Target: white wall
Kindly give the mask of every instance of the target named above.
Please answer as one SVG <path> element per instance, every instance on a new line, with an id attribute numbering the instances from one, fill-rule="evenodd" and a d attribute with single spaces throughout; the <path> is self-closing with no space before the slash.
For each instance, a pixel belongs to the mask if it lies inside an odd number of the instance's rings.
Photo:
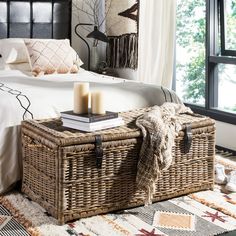
<path id="1" fill-rule="evenodd" d="M 216 144 L 223 147 L 236 151 L 236 125 L 228 124 L 223 122 L 217 121 L 216 124 Z"/>

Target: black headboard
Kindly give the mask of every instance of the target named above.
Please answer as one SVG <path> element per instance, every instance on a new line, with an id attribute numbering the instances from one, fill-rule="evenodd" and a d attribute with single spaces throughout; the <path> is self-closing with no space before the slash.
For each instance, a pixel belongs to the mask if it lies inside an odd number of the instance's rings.
<path id="1" fill-rule="evenodd" d="M 56 39 L 71 38 L 71 0 L 27 0 L 0 0 L 0 38 L 54 38 Z"/>

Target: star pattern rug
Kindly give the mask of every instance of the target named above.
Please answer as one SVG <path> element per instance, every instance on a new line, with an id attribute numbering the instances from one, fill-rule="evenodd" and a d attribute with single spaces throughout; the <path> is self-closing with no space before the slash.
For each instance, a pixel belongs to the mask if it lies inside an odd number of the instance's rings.
<path id="1" fill-rule="evenodd" d="M 26 222 L 27 229 L 30 235 L 61 236 L 71 236 L 86 235 L 95 236 L 99 235 L 104 236 L 149 235 L 190 236 L 211 236 L 236 229 L 236 219 L 233 217 L 218 210 L 199 202 L 189 196 L 180 197 L 165 201 L 155 203 L 146 207 L 139 207 L 127 210 L 109 214 L 100 215 L 82 219 L 59 226 L 57 220 L 47 214 L 45 210 L 37 204 L 18 192 L 14 192 L 5 197 L 8 201 L 2 202 L 6 208 L 13 210 L 17 208 L 22 215 Z M 2 234 L 2 231 L 6 226 L 0 231 L 0 235 L 12 235 L 10 234 Z M 15 235 L 28 235 L 24 230 L 24 233 Z M 24 225 L 24 220 L 20 222 Z"/>

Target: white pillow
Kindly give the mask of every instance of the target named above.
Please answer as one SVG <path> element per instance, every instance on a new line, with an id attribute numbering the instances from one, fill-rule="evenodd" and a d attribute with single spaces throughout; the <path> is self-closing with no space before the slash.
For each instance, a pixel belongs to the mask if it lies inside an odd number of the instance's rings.
<path id="1" fill-rule="evenodd" d="M 5 68 L 3 69 L 8 70 L 19 70 L 25 72 L 23 71 L 27 72 L 31 72 L 31 68 L 29 63 L 17 63 L 13 64 L 5 64 Z"/>
<path id="2" fill-rule="evenodd" d="M 70 46 L 73 57 L 73 60 L 74 64 L 75 64 L 79 67 L 84 64 L 82 60 L 80 59 L 79 55 L 75 50 L 75 49 Z"/>
<path id="3" fill-rule="evenodd" d="M 1 54 L 6 64 L 19 63 L 29 63 L 29 57 L 28 52 L 23 39 L 19 38 L 10 38 L 8 39 L 2 39 L 1 42 Z"/>
<path id="4" fill-rule="evenodd" d="M 0 40 L 0 70 L 4 70 L 5 64 L 5 63 L 2 53 L 3 46 L 2 45 L 2 40 Z"/>
<path id="5" fill-rule="evenodd" d="M 2 55 L 1 48 L 2 50 L 2 44 L 0 40 L 0 70 L 4 70 L 5 64 L 5 62 Z"/>

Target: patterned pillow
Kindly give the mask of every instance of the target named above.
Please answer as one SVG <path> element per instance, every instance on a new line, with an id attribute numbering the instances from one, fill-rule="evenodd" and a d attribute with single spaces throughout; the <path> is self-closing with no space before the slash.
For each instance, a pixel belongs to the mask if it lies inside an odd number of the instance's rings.
<path id="1" fill-rule="evenodd" d="M 46 74 L 61 73 L 78 73 L 78 58 L 77 54 L 74 50 L 70 45 L 69 40 L 65 39 L 66 40 L 43 39 L 25 39 L 25 43 L 29 53 L 32 71 L 35 76 L 38 76 Z"/>

